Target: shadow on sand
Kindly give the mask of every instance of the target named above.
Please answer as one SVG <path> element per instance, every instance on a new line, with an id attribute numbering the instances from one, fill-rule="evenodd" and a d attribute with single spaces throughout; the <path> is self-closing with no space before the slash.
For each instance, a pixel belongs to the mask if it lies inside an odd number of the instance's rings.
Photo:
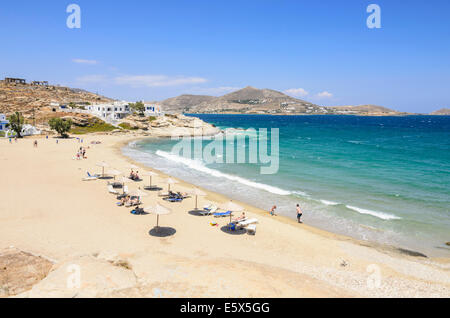
<path id="1" fill-rule="evenodd" d="M 173 228 L 169 227 L 156 227 L 149 231 L 149 235 L 151 236 L 158 237 L 166 237 L 173 236 L 176 232 L 177 231 Z"/>
<path id="2" fill-rule="evenodd" d="M 242 229 L 231 230 L 228 226 L 223 226 L 221 229 L 222 232 L 232 235 L 242 235 L 247 233 L 247 231 L 248 230 L 240 228 Z"/>

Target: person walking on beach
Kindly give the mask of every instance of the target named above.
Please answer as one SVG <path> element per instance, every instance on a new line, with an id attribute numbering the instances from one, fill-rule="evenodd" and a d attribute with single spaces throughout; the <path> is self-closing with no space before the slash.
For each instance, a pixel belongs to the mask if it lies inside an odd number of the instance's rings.
<path id="1" fill-rule="evenodd" d="M 36 139 L 34 142 L 34 147 L 37 148 L 38 146 L 38 142 Z"/>
<path id="2" fill-rule="evenodd" d="M 271 208 L 270 213 L 270 215 L 273 216 L 278 216 L 275 214 L 275 210 L 277 209 L 277 206 L 275 205 Z"/>
<path id="3" fill-rule="evenodd" d="M 297 217 L 298 223 L 304 223 L 301 220 L 301 218 L 303 214 L 302 210 L 301 209 L 299 204 L 297 204 L 297 209 L 296 207 L 297 213 Z"/>

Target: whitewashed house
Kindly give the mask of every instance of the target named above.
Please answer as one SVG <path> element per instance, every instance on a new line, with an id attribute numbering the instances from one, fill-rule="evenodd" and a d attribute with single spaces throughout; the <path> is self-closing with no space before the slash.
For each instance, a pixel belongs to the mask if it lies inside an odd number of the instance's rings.
<path id="1" fill-rule="evenodd" d="M 7 125 L 8 127 L 9 122 L 6 118 L 6 115 L 2 114 L 0 114 L 0 131 L 6 131 L 7 129 Z"/>
<path id="2" fill-rule="evenodd" d="M 144 104 L 145 106 L 145 113 L 144 111 L 145 116 L 159 116 L 162 114 L 161 110 L 161 106 L 154 104 Z"/>
<path id="3" fill-rule="evenodd" d="M 130 110 L 129 103 L 124 101 L 115 102 L 108 104 L 99 104 L 86 106 L 85 108 L 87 112 L 104 120 L 105 121 L 114 121 L 125 118 L 126 116 L 130 114 Z"/>

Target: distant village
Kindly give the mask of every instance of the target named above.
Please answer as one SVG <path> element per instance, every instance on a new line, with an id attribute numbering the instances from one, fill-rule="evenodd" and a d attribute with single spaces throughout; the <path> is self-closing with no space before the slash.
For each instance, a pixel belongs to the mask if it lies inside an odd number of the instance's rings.
<path id="1" fill-rule="evenodd" d="M 121 122 L 119 121 L 134 113 L 130 106 L 133 102 L 125 101 L 112 101 L 108 102 L 100 102 L 72 101 L 69 103 L 50 102 L 48 106 L 52 109 L 53 112 L 59 112 L 79 114 L 87 114 L 96 117 L 109 124 L 116 126 Z M 11 86 L 23 86 L 44 88 L 51 89 L 61 89 L 74 90 L 56 85 L 50 85 L 48 81 L 34 81 L 27 83 L 26 79 L 5 77 L 4 80 L 0 80 L 0 84 Z M 163 115 L 161 106 L 157 104 L 150 104 L 143 101 L 144 109 L 143 114 L 147 117 L 151 116 L 156 117 Z M 5 137 L 9 136 L 12 132 L 9 128 L 9 122 L 7 119 L 6 114 L 0 114 L 0 132 L 4 132 Z M 26 131 L 22 131 L 24 136 L 29 135 L 39 134 L 40 132 L 30 125 L 25 125 Z"/>

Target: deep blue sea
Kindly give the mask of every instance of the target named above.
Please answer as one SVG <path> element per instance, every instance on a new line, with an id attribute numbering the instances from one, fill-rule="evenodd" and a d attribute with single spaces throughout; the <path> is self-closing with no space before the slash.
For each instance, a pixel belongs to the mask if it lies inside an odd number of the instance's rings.
<path id="1" fill-rule="evenodd" d="M 123 150 L 125 154 L 143 163 L 184 180 L 268 210 L 274 204 L 278 206 L 278 214 L 295 218 L 295 204 L 300 204 L 304 211 L 304 222 L 323 229 L 361 239 L 418 250 L 432 256 L 450 256 L 450 250 L 444 243 L 450 241 L 450 116 L 365 117 L 349 116 L 280 116 L 258 115 L 194 115 L 219 127 L 235 138 L 237 142 L 223 141 L 225 151 L 210 152 L 218 162 L 227 158 L 227 145 L 237 153 L 246 150 L 247 160 L 243 163 L 212 163 L 203 156 L 207 147 L 211 147 L 211 138 L 193 138 L 192 143 L 196 142 L 188 159 L 180 153 L 174 153 L 174 146 L 180 142 L 168 139 L 148 139 L 134 143 Z M 262 162 L 250 163 L 248 159 L 251 142 L 267 143 L 269 150 L 273 135 L 262 136 L 260 128 L 279 129 L 279 168 L 275 174 L 261 174 L 261 167 L 270 165 Z"/>

